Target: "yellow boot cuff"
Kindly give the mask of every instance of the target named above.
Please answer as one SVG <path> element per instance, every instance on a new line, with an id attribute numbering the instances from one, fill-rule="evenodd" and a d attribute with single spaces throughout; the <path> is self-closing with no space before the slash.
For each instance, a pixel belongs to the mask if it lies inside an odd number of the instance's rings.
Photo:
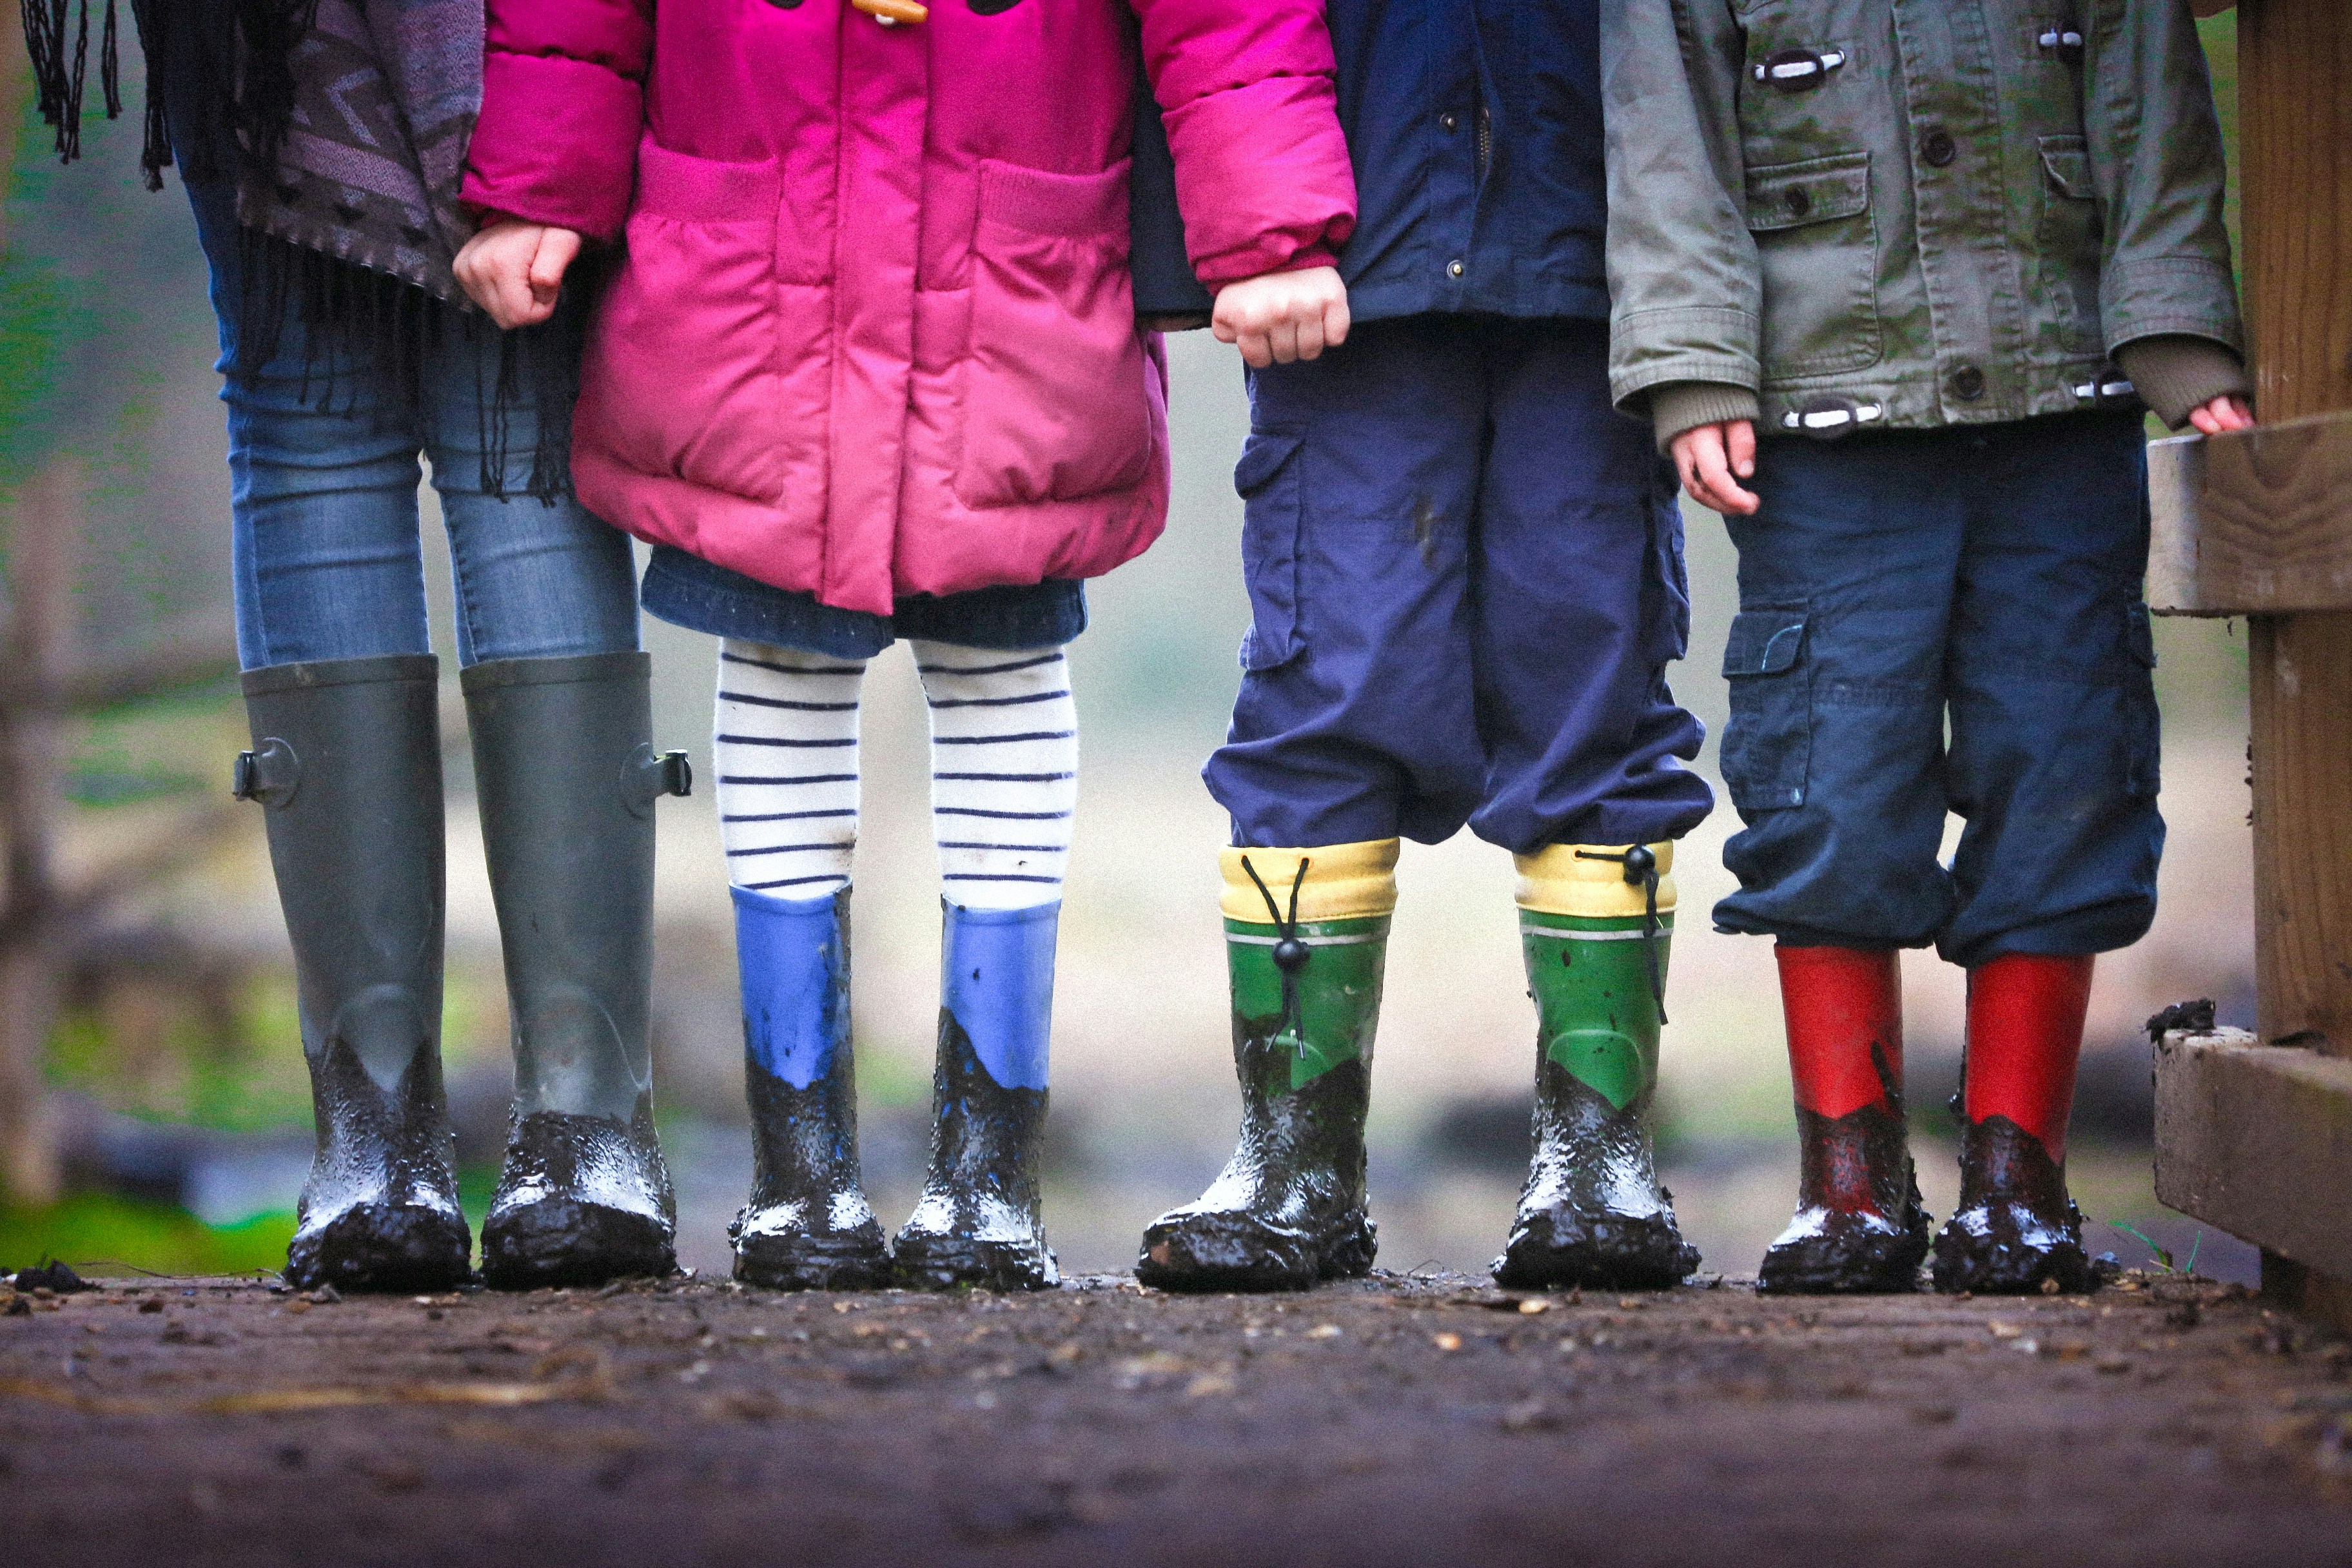
<path id="1" fill-rule="evenodd" d="M 1297 893 L 1297 920 L 1315 922 L 1392 914 L 1396 904 L 1395 870 L 1401 841 L 1392 839 L 1308 848 L 1223 848 L 1219 855 L 1223 883 L 1220 907 L 1225 918 L 1262 924 L 1276 923 L 1249 871 L 1253 868 L 1273 896 L 1281 921 L 1290 919 L 1292 888 L 1303 862 L 1307 868 Z"/>
<path id="2" fill-rule="evenodd" d="M 1588 857 L 1622 856 L 1630 846 L 1553 845 L 1532 856 L 1514 857 L 1518 877 L 1517 902 L 1523 910 L 1570 917 L 1601 919 L 1644 916 L 1647 906 L 1647 892 L 1642 881 L 1627 882 L 1621 860 Z M 1674 910 L 1677 895 L 1671 875 L 1675 845 L 1663 841 L 1647 847 L 1655 857 L 1659 877 L 1656 908 L 1662 913 Z"/>

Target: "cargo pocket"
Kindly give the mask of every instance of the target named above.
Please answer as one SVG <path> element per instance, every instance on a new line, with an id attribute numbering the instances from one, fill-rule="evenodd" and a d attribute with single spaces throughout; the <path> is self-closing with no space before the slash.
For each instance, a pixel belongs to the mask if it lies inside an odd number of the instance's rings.
<path id="1" fill-rule="evenodd" d="M 1866 151 L 1750 169 L 1746 184 L 1747 221 L 1758 251 L 1764 308 L 1761 333 L 1765 373 L 1771 381 L 1861 368 L 1876 363 L 1884 353 L 1875 289 L 1877 268 L 1874 223 L 1870 208 L 1870 155 Z"/>
<path id="2" fill-rule="evenodd" d="M 1801 806 L 1806 798 L 1811 749 L 1811 709 L 1809 672 L 1803 661 L 1808 622 L 1803 607 L 1748 610 L 1735 616 L 1722 668 L 1730 687 L 1730 715 L 1722 743 L 1721 772 L 1737 807 L 1744 812 Z"/>
<path id="3" fill-rule="evenodd" d="M 1073 500 L 1134 487 L 1145 478 L 1153 445 L 1145 342 L 1135 322 L 1130 274 L 1127 162 L 1097 174 L 1067 175 L 983 160 L 974 238 L 970 340 L 963 364 L 962 446 L 955 489 L 967 506 L 982 508 Z"/>
<path id="4" fill-rule="evenodd" d="M 2142 602 L 2126 605 L 2126 644 L 2132 662 L 2126 674 L 2127 684 L 2126 708 L 2129 750 L 2126 761 L 2126 788 L 2132 799 L 2153 800 L 2160 792 L 2161 721 L 2153 684 L 2153 672 L 2158 663 L 2147 606 Z"/>
<path id="5" fill-rule="evenodd" d="M 2084 138 L 2063 134 L 2038 139 L 2042 171 L 2036 251 L 2042 308 L 2055 314 L 2062 344 L 2068 352 L 2095 353 L 2104 349 L 2099 297 L 2099 280 L 2104 246 L 2104 213 L 2092 178 Z"/>
<path id="6" fill-rule="evenodd" d="M 1303 494 L 1300 475 L 1302 437 L 1293 433 L 1252 431 L 1235 472 L 1235 485 L 1244 503 L 1242 563 L 1254 616 L 1240 646 L 1240 666 L 1248 672 L 1271 669 L 1290 660 L 1299 651 L 1301 519 Z"/>

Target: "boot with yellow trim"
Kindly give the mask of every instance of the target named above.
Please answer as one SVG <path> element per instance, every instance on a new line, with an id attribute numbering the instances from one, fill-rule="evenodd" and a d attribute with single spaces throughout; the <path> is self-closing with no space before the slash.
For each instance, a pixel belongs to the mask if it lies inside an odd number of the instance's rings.
<path id="1" fill-rule="evenodd" d="M 1647 1112 L 1654 1093 L 1675 898 L 1671 844 L 1617 846 L 1557 845 L 1517 859 L 1523 952 L 1539 1016 L 1533 1159 L 1506 1252 L 1491 1267 L 1497 1284 L 1509 1289 L 1664 1289 L 1689 1276 L 1701 1261 L 1679 1233 L 1669 1194 L 1658 1183 Z"/>
<path id="2" fill-rule="evenodd" d="M 1137 1270 L 1139 1282 L 1160 1289 L 1208 1291 L 1300 1289 L 1324 1279 L 1364 1275 L 1374 1262 L 1376 1235 L 1365 1205 L 1365 1119 L 1399 846 L 1393 839 L 1306 849 L 1225 849 L 1221 856 L 1235 1059 L 1244 1107 L 1238 1147 L 1223 1172 L 1199 1200 L 1162 1215 L 1146 1230 Z"/>

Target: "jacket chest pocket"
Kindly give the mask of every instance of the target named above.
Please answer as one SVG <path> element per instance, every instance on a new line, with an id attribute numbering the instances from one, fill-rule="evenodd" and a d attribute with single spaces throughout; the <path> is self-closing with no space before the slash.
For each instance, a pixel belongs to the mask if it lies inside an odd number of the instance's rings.
<path id="1" fill-rule="evenodd" d="M 1768 382 L 1857 369 L 1877 363 L 1883 352 L 1875 285 L 1877 266 L 1874 223 L 1870 208 L 1870 154 L 1865 151 L 1749 169 L 1746 187 L 1747 222 L 1758 253 L 1762 297 L 1762 356 Z"/>
<path id="2" fill-rule="evenodd" d="M 1129 260 L 1127 162 L 1098 174 L 1074 176 L 983 161 L 973 251 L 970 340 L 963 364 L 963 445 L 954 488 L 966 505 L 981 508 L 1075 500 L 1134 487 L 1146 476 L 1153 444 L 1144 341 L 1135 321 Z"/>
<path id="3" fill-rule="evenodd" d="M 2063 346 L 2069 352 L 2094 353 L 2103 348 L 2099 283 L 2105 237 L 2104 210 L 2091 176 L 2085 141 L 2081 137 L 2059 135 L 2040 138 L 2039 212 L 2036 238 L 2040 309 L 2055 317 Z"/>

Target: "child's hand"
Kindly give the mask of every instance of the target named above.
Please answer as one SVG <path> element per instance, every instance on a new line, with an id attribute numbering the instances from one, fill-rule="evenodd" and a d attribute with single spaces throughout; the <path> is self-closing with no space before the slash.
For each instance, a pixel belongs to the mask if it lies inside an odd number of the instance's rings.
<path id="1" fill-rule="evenodd" d="M 2211 436 L 2251 428 L 2254 422 L 2252 406 L 2243 396 L 2225 393 L 2191 411 L 2189 417 L 2192 426 L 2205 435 Z"/>
<path id="2" fill-rule="evenodd" d="M 1724 515 L 1753 515 L 1760 507 L 1760 500 L 1737 481 L 1754 476 L 1757 444 L 1753 421 L 1742 419 L 1696 426 L 1674 437 L 1670 449 L 1684 488 L 1693 500 Z"/>
<path id="3" fill-rule="evenodd" d="M 583 238 L 577 231 L 502 217 L 479 230 L 461 249 L 454 260 L 454 274 L 466 293 L 504 330 L 545 321 L 553 313 L 564 274 L 580 251 Z"/>
<path id="4" fill-rule="evenodd" d="M 1220 342 L 1238 344 L 1245 363 L 1255 368 L 1318 358 L 1325 348 L 1345 342 L 1350 321 L 1346 289 L 1335 267 L 1326 266 L 1264 274 L 1223 286 L 1216 296 L 1211 326 Z"/>

